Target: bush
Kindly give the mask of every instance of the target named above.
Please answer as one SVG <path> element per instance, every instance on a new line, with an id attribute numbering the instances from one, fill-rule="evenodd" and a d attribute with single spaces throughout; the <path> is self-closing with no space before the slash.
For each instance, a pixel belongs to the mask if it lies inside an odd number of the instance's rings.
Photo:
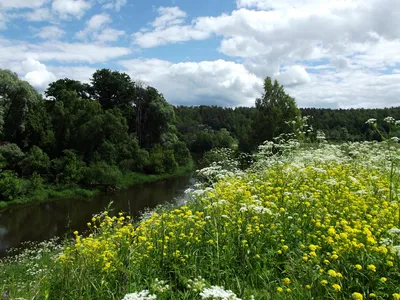
<path id="1" fill-rule="evenodd" d="M 25 155 L 22 151 L 18 146 L 18 145 L 14 144 L 10 143 L 12 144 L 7 144 L 0 147 L 0 154 L 3 159 L 3 162 L 4 168 L 16 171 L 20 171 L 18 166 L 20 162 L 21 162 Z"/>
<path id="2" fill-rule="evenodd" d="M 175 172 L 178 167 L 178 165 L 175 159 L 173 150 L 167 150 L 163 152 L 163 163 L 165 172 L 170 173 Z"/>
<path id="3" fill-rule="evenodd" d="M 64 150 L 63 152 L 64 156 L 53 160 L 52 163 L 52 168 L 54 173 L 55 181 L 58 183 L 68 184 L 73 183 L 78 183 L 83 177 L 83 171 L 85 164 L 80 157 L 79 157 L 71 150 Z"/>
<path id="4" fill-rule="evenodd" d="M 119 181 L 122 176 L 121 171 L 115 166 L 111 166 L 104 162 L 96 162 L 85 168 L 83 172 L 83 176 L 82 183 L 90 185 L 116 185 Z"/>
<path id="5" fill-rule="evenodd" d="M 190 152 L 185 143 L 180 141 L 179 141 L 175 143 L 174 143 L 173 147 L 175 160 L 178 164 L 178 165 L 182 166 L 186 165 L 190 162 L 191 158 Z"/>
<path id="6" fill-rule="evenodd" d="M 14 200 L 19 197 L 22 193 L 23 189 L 23 184 L 22 180 L 18 177 L 16 173 L 12 171 L 2 171 L 0 174 L 0 200 L 3 201 L 10 201 Z"/>
<path id="7" fill-rule="evenodd" d="M 35 173 L 35 172 L 39 174 L 47 174 L 49 170 L 51 163 L 49 158 L 47 154 L 40 149 L 39 147 L 35 146 L 33 146 L 28 152 L 25 157 L 19 164 L 22 170 L 22 174 L 25 175 L 31 175 Z"/>

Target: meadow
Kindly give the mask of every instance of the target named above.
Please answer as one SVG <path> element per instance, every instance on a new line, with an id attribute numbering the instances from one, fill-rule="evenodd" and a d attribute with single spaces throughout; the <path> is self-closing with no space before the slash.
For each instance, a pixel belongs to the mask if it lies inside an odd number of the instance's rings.
<path id="1" fill-rule="evenodd" d="M 134 221 L 122 212 L 107 211 L 88 220 L 88 233 L 74 232 L 73 237 L 67 238 L 59 246 L 54 242 L 43 243 L 16 256 L 0 260 L 0 288 L 9 299 L 257 299 L 400 299 L 400 205 L 399 166 L 400 150 L 397 137 L 381 142 L 344 143 L 336 146 L 323 141 L 307 147 L 295 140 L 283 142 L 267 142 L 260 146 L 253 165 L 245 171 L 241 170 L 237 161 L 228 158 L 198 172 L 204 180 L 187 192 L 189 199 L 183 206 L 162 206 Z"/>

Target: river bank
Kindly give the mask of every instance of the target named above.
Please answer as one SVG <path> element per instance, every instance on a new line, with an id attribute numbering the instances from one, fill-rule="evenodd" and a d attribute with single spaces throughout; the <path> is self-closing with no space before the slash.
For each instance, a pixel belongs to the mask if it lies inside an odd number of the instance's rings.
<path id="1" fill-rule="evenodd" d="M 8 208 L 21 205 L 35 203 L 43 203 L 49 201 L 74 198 L 87 199 L 91 199 L 100 192 L 109 189 L 116 190 L 125 189 L 133 185 L 155 182 L 161 180 L 185 175 L 190 173 L 195 169 L 192 162 L 185 166 L 178 167 L 176 171 L 171 173 L 157 174 L 148 174 L 133 172 L 123 174 L 118 180 L 117 184 L 92 187 L 84 187 L 77 185 L 72 186 L 48 184 L 42 184 L 41 188 L 36 188 L 34 193 L 28 196 L 21 197 L 11 201 L 0 201 L 0 212 L 4 212 Z"/>

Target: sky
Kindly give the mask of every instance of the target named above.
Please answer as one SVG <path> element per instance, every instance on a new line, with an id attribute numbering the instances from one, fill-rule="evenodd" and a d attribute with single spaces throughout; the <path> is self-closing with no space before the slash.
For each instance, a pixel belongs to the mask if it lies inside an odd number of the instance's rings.
<path id="1" fill-rule="evenodd" d="M 375 108 L 400 106 L 400 0 L 147 0 L 0 0 L 0 68 L 12 70 L 42 93 L 52 81 L 67 78 L 88 82 L 96 69 L 107 68 L 127 73 L 135 81 L 139 80 L 158 89 L 170 104 L 187 105 L 253 106 L 256 98 L 262 95 L 264 79 L 268 76 L 278 80 L 285 88 L 286 92 L 295 98 L 299 107 L 340 108 Z"/>

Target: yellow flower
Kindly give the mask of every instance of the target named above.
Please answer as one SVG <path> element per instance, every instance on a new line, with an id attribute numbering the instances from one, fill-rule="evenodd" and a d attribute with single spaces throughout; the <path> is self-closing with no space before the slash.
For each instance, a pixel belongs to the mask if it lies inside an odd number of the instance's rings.
<path id="1" fill-rule="evenodd" d="M 309 290 L 311 289 L 311 285 L 306 285 L 305 288 Z"/>
<path id="2" fill-rule="evenodd" d="M 371 271 L 376 272 L 376 267 L 372 264 L 371 264 L 367 266 L 367 269 Z"/>
<path id="3" fill-rule="evenodd" d="M 281 293 L 282 291 L 283 293 L 283 288 L 279 287 L 277 288 L 277 292 Z"/>
<path id="4" fill-rule="evenodd" d="M 386 277 L 382 277 L 381 279 L 380 277 L 380 281 L 384 283 L 388 280 L 387 279 Z"/>
<path id="5" fill-rule="evenodd" d="M 394 300 L 400 300 L 400 294 L 399 293 L 396 293 L 392 294 Z"/>
<path id="6" fill-rule="evenodd" d="M 292 282 L 291 281 L 290 279 L 286 277 L 286 279 L 285 277 L 282 281 L 283 284 L 288 285 Z"/>
<path id="7" fill-rule="evenodd" d="M 355 292 L 352 294 L 352 299 L 357 300 L 363 300 L 363 295 L 361 293 Z"/>
<path id="8" fill-rule="evenodd" d="M 320 284 L 321 282 L 321 285 L 325 286 L 329 283 L 328 282 L 327 280 L 321 280 Z"/>
<path id="9" fill-rule="evenodd" d="M 74 235 L 78 235 L 78 231 L 74 231 L 73 233 Z"/>
<path id="10" fill-rule="evenodd" d="M 355 269 L 360 271 L 361 270 L 364 268 L 359 264 L 356 264 L 354 267 Z"/>
<path id="11" fill-rule="evenodd" d="M 336 272 L 334 270 L 330 269 L 331 270 L 327 270 L 329 271 L 327 272 L 329 276 L 334 277 L 336 277 Z"/>
<path id="12" fill-rule="evenodd" d="M 341 291 L 341 286 L 338 284 L 333 284 L 332 286 L 335 290 L 336 291 L 338 292 Z"/>
<path id="13" fill-rule="evenodd" d="M 286 292 L 291 293 L 292 291 L 289 287 L 288 289 L 287 287 Z"/>
<path id="14" fill-rule="evenodd" d="M 369 296 L 371 298 L 376 298 L 376 294 L 374 293 L 370 293 Z"/>

